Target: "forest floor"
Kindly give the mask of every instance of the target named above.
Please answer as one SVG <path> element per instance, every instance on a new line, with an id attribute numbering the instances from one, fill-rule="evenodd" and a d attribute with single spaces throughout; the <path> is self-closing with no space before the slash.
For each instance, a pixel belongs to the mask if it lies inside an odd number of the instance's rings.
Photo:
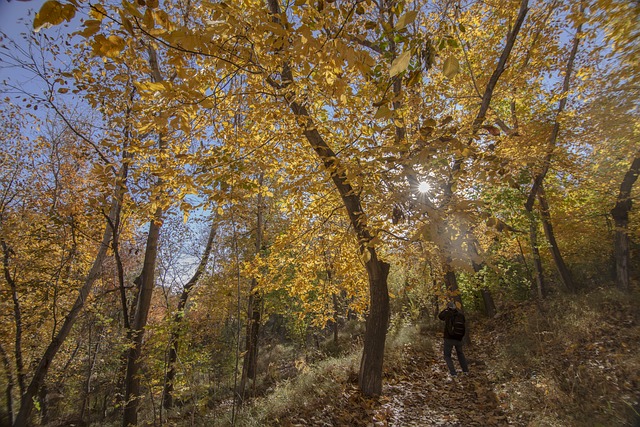
<path id="1" fill-rule="evenodd" d="M 640 418 L 637 413 L 640 399 L 640 356 L 636 348 L 640 340 L 640 315 L 637 295 L 631 298 L 605 290 L 582 295 L 570 302 L 560 299 L 546 303 L 544 308 L 525 302 L 502 308 L 498 316 L 492 319 L 471 316 L 473 345 L 464 348 L 470 364 L 470 373 L 450 380 L 442 354 L 441 324 L 437 321 L 409 327 L 413 332 L 398 340 L 389 334 L 382 395 L 372 398 L 363 396 L 358 389 L 354 365 L 347 369 L 347 375 L 329 367 L 306 382 L 306 386 L 279 399 L 288 401 L 285 408 L 262 418 L 261 425 L 294 426 L 528 426 L 603 426 L 640 426 Z"/>
<path id="2" fill-rule="evenodd" d="M 355 378 L 345 385 L 341 396 L 336 396 L 329 402 L 324 402 L 324 407 L 309 407 L 297 414 L 278 420 L 281 426 L 416 426 L 496 426 L 512 424 L 518 417 L 502 407 L 493 390 L 494 386 L 488 378 L 485 363 L 475 363 L 471 357 L 470 374 L 460 374 L 454 379 L 450 378 L 443 360 L 432 355 L 426 355 L 407 343 L 402 362 L 386 370 L 383 392 L 380 397 L 369 398 L 362 395 L 358 390 Z"/>

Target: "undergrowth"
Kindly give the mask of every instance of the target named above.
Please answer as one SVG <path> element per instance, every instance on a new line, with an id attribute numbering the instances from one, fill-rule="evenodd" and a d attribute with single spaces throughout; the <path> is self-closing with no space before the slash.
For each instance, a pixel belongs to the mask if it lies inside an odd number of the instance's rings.
<path id="1" fill-rule="evenodd" d="M 558 295 L 538 305 L 532 302 L 512 303 L 501 307 L 498 315 L 492 319 L 481 318 L 477 313 L 469 313 L 473 344 L 468 353 L 476 370 L 471 382 L 476 387 L 487 387 L 491 392 L 481 394 L 493 396 L 504 416 L 504 425 L 577 427 L 588 426 L 628 426 L 640 418 L 636 413 L 640 396 L 640 357 L 637 351 L 640 334 L 639 293 L 623 294 L 611 288 L 601 288 L 580 294 Z M 271 355 L 264 355 L 272 367 L 278 359 L 294 357 L 295 375 L 267 374 L 272 384 L 264 394 L 245 406 L 236 419 L 236 426 L 326 425 L 335 412 L 358 411 L 362 405 L 363 414 L 371 410 L 371 401 L 358 400 L 357 375 L 362 350 L 359 335 L 341 334 L 338 344 L 328 340 L 308 354 L 296 353 L 289 349 L 276 347 Z M 388 382 L 395 375 L 405 377 L 417 369 L 433 371 L 437 364 L 443 364 L 438 343 L 442 326 L 440 321 L 424 320 L 418 324 L 400 317 L 393 317 L 386 340 L 384 381 Z M 438 380 L 433 373 L 422 377 L 426 381 Z M 429 389 L 443 391 L 443 384 L 436 383 Z M 229 420 L 219 420 L 218 425 L 229 425 Z M 416 364 L 415 354 L 421 354 L 420 363 Z"/>
<path id="2" fill-rule="evenodd" d="M 485 322 L 480 345 L 485 347 L 491 367 L 492 380 L 497 386 L 496 394 L 507 409 L 518 414 L 522 423 L 529 426 L 630 426 L 635 416 L 640 395 L 640 357 L 637 351 L 640 334 L 638 307 L 639 299 L 638 293 L 624 294 L 609 288 L 601 288 L 584 294 L 564 296 L 547 301 L 539 308 L 529 302 L 508 307 L 492 321 Z"/>

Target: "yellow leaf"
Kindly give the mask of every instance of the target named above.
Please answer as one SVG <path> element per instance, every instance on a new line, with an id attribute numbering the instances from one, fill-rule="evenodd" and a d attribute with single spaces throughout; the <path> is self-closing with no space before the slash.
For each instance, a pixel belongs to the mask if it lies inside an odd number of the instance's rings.
<path id="1" fill-rule="evenodd" d="M 33 26 L 34 30 L 37 31 L 44 27 L 48 27 L 60 24 L 64 21 L 70 21 L 75 15 L 76 10 L 74 5 L 69 4 L 64 6 L 56 0 L 49 0 L 43 4 L 40 10 L 36 15 L 34 19 Z"/>
<path id="2" fill-rule="evenodd" d="M 100 30 L 100 21 L 98 20 L 88 20 L 84 22 L 85 29 L 81 31 L 77 33 L 77 34 L 86 38 L 88 38 L 92 36 Z"/>
<path id="3" fill-rule="evenodd" d="M 123 39 L 117 36 L 113 35 L 109 36 L 108 38 L 103 35 L 98 35 L 94 38 L 93 47 L 94 55 L 112 58 L 117 58 L 120 54 L 120 53 L 124 48 L 125 43 Z"/>
<path id="4" fill-rule="evenodd" d="M 155 22 L 153 14 L 151 10 L 148 8 L 145 12 L 143 20 L 144 24 L 145 25 L 147 29 L 151 29 L 155 27 Z"/>
<path id="5" fill-rule="evenodd" d="M 455 56 L 450 56 L 445 59 L 443 67 L 443 73 L 446 77 L 450 79 L 459 73 L 460 69 L 459 62 Z"/>
<path id="6" fill-rule="evenodd" d="M 101 4 L 97 3 L 92 5 L 91 5 L 89 13 L 89 15 L 93 18 L 98 21 L 102 21 L 107 14 L 106 10 L 105 9 Z"/>
<path id="7" fill-rule="evenodd" d="M 374 117 L 374 119 L 382 119 L 391 117 L 392 113 L 392 112 L 388 107 L 387 105 L 381 105 L 376 113 Z"/>
<path id="8" fill-rule="evenodd" d="M 143 82 L 134 82 L 134 84 L 140 91 L 147 92 L 153 92 L 160 91 L 164 90 L 168 88 L 168 83 L 164 82 L 158 82 L 147 81 Z"/>
<path id="9" fill-rule="evenodd" d="M 398 31 L 402 29 L 413 22 L 416 18 L 418 14 L 418 12 L 414 10 L 415 11 L 410 11 L 400 16 L 395 26 L 395 30 Z"/>
<path id="10" fill-rule="evenodd" d="M 398 74 L 406 70 L 408 67 L 411 57 L 411 51 L 405 51 L 399 56 L 394 60 L 389 71 L 390 77 L 393 77 Z"/>

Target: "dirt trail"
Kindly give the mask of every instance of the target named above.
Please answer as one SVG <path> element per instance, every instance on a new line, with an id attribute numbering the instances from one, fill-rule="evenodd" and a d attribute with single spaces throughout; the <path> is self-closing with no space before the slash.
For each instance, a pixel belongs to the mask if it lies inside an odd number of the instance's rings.
<path id="1" fill-rule="evenodd" d="M 419 427 L 438 426 L 454 427 L 519 425 L 508 421 L 516 417 L 509 416 L 502 410 L 493 391 L 493 387 L 486 374 L 484 364 L 473 349 L 467 349 L 465 353 L 470 362 L 470 373 L 466 375 L 459 374 L 456 379 L 450 380 L 442 354 L 442 344 L 436 345 L 435 354 L 422 354 L 410 345 L 405 346 L 402 363 L 386 368 L 382 396 L 374 398 L 364 397 L 359 391 L 354 379 L 345 389 L 342 394 L 321 409 L 309 407 L 307 412 L 291 418 L 281 425 L 290 426 L 358 426 L 365 427 L 396 426 L 400 427 L 413 426 Z M 457 360 L 454 355 L 454 361 L 457 366 Z"/>
<path id="2" fill-rule="evenodd" d="M 403 373 L 396 373 L 387 380 L 383 392 L 385 402 L 381 402 L 381 412 L 389 415 L 385 423 L 375 425 L 410 426 L 491 426 L 508 425 L 507 417 L 500 408 L 496 397 L 484 371 L 484 364 L 475 362 L 473 351 L 467 349 L 466 353 L 471 362 L 469 375 L 460 373 L 454 380 L 449 377 L 443 358 L 427 357 L 408 351 Z M 442 344 L 437 350 L 438 354 L 442 354 Z M 455 355 L 454 362 L 459 370 Z"/>

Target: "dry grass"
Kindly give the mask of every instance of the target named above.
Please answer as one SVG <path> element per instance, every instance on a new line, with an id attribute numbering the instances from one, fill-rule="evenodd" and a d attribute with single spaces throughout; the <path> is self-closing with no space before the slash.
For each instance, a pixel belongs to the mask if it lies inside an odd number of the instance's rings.
<path id="1" fill-rule="evenodd" d="M 638 292 L 631 295 L 622 294 L 615 290 L 602 288 L 582 295 L 567 295 L 548 302 L 539 310 L 529 303 L 507 308 L 492 324 L 485 324 L 486 341 L 480 344 L 487 347 L 494 382 L 498 384 L 496 392 L 505 407 L 521 415 L 521 423 L 533 426 L 620 426 L 630 425 L 640 397 L 640 356 L 637 351 L 637 344 L 640 340 Z"/>

